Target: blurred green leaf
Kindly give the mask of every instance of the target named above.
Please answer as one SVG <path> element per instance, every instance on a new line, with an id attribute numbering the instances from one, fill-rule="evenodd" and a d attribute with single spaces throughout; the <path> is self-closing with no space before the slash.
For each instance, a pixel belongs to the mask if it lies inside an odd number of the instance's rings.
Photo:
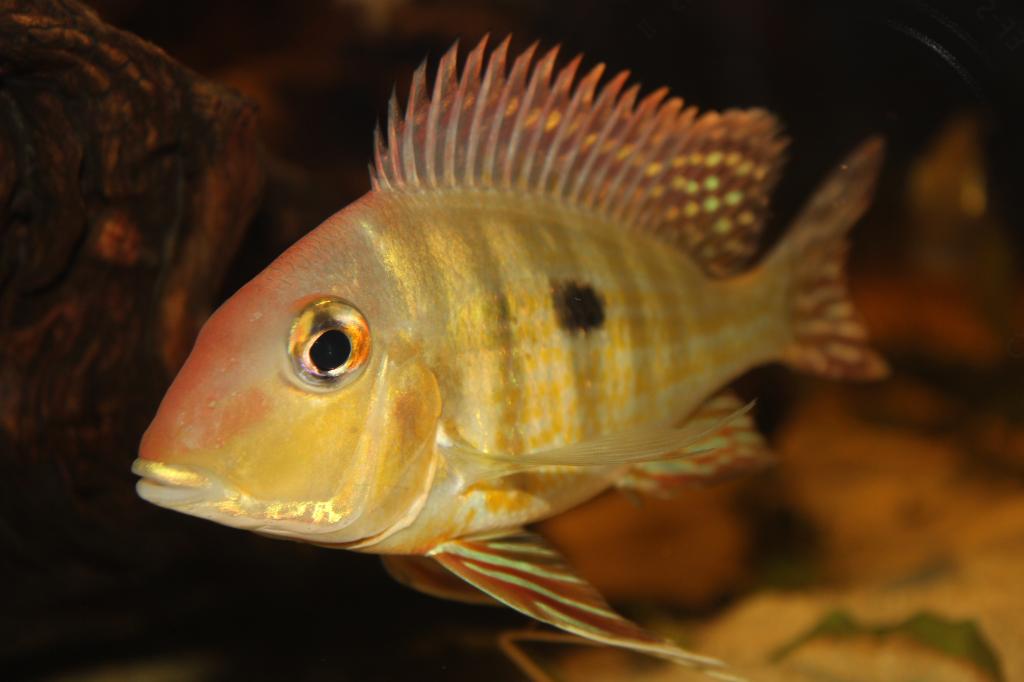
<path id="1" fill-rule="evenodd" d="M 841 639 L 862 636 L 884 638 L 895 636 L 908 638 L 921 645 L 949 656 L 968 661 L 983 671 L 995 682 L 1005 682 L 998 658 L 973 620 L 951 620 L 930 612 L 920 612 L 894 625 L 871 626 L 860 623 L 846 611 L 836 610 L 825 615 L 819 623 L 806 632 L 775 651 L 771 656 L 772 662 L 778 662 L 812 640 L 823 638 Z"/>

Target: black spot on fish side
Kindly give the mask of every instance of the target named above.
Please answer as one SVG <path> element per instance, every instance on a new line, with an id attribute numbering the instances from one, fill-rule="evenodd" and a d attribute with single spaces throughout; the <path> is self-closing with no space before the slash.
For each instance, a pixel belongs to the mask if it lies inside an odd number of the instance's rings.
<path id="1" fill-rule="evenodd" d="M 552 286 L 553 305 L 559 323 L 562 328 L 570 332 L 587 332 L 601 327 L 605 321 L 604 304 L 602 298 L 591 285 L 570 281 L 557 282 L 553 281 Z"/>

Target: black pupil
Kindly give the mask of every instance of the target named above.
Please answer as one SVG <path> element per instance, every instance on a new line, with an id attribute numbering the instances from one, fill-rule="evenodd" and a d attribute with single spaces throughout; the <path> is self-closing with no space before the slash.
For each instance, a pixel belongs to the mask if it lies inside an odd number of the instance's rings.
<path id="1" fill-rule="evenodd" d="M 352 351 L 351 341 L 346 334 L 339 330 L 328 330 L 321 334 L 313 343 L 309 350 L 309 357 L 315 368 L 322 373 L 327 373 L 340 367 L 346 363 Z"/>

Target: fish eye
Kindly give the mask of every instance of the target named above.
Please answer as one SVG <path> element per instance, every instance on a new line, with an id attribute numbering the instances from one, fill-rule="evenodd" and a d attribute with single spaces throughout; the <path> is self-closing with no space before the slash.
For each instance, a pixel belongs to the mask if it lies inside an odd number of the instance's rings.
<path id="1" fill-rule="evenodd" d="M 370 333 L 366 320 L 356 308 L 342 300 L 333 298 L 323 298 L 306 305 L 295 318 L 291 328 L 288 347 L 292 368 L 298 378 L 308 386 L 319 389 L 334 389 L 346 383 L 357 375 L 368 359 L 370 348 Z"/>

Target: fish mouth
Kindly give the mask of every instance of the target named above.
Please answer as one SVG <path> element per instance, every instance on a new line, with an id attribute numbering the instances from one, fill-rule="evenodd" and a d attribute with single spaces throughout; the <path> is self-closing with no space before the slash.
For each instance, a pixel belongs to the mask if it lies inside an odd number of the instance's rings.
<path id="1" fill-rule="evenodd" d="M 292 505 L 285 503 L 268 503 L 251 497 L 241 490 L 225 482 L 212 472 L 186 465 L 168 464 L 154 460 L 138 458 L 132 464 L 131 471 L 142 478 L 136 484 L 137 494 L 146 501 L 158 506 L 235 528 L 253 531 L 266 535 L 311 541 L 315 541 L 346 528 L 352 521 L 327 524 L 299 516 L 296 512 L 303 512 L 318 505 L 307 502 L 299 502 Z"/>
<path id="2" fill-rule="evenodd" d="M 249 497 L 236 488 L 227 484 L 215 474 L 189 466 L 169 464 L 147 459 L 138 458 L 132 463 L 131 471 L 142 478 L 136 484 L 137 494 L 144 500 L 158 506 L 232 527 L 275 535 L 297 536 L 308 530 L 307 523 L 269 520 L 266 517 L 266 505 Z"/>
<path id="3" fill-rule="evenodd" d="M 200 504 L 224 497 L 225 490 L 223 484 L 213 475 L 199 472 L 190 467 L 169 464 L 141 458 L 134 461 L 131 468 L 132 472 L 142 478 L 136 485 L 137 494 L 145 500 L 159 506 L 174 509 Z"/>

